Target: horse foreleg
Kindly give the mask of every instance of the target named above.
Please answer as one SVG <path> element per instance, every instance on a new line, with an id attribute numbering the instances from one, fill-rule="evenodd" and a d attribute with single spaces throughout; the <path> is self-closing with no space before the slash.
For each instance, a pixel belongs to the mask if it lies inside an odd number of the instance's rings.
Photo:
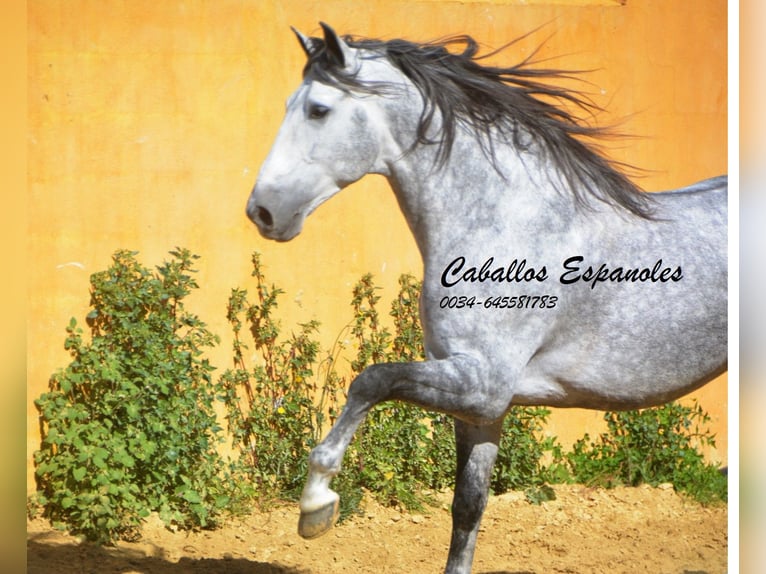
<path id="1" fill-rule="evenodd" d="M 309 472 L 300 500 L 300 516 L 298 530 L 300 536 L 310 539 L 322 535 L 332 528 L 339 516 L 339 495 L 329 488 L 330 480 L 340 472 L 342 459 L 355 431 L 364 419 L 371 406 L 354 406 L 358 402 L 354 400 L 350 391 L 347 404 L 327 436 L 309 455 Z"/>
<path id="2" fill-rule="evenodd" d="M 457 465 L 456 484 L 452 508 L 453 527 L 448 560 L 445 574 L 470 574 L 480 522 L 487 503 L 491 476 L 498 450 L 502 429 L 502 419 L 490 425 L 482 426 L 470 425 L 459 420 L 455 420 L 455 430 L 457 453 Z"/>
<path id="3" fill-rule="evenodd" d="M 388 400 L 402 400 L 445 413 L 479 425 L 493 424 L 502 418 L 510 401 L 509 389 L 494 386 L 488 382 L 481 364 L 477 359 L 463 355 L 441 360 L 407 363 L 393 363 L 373 365 L 364 370 L 353 382 L 349 389 L 347 402 L 340 416 L 327 436 L 311 453 L 309 459 L 309 475 L 301 497 L 299 531 L 303 537 L 312 538 L 321 535 L 333 526 L 338 514 L 339 496 L 329 488 L 330 481 L 340 470 L 343 457 L 357 429 L 373 406 Z"/>

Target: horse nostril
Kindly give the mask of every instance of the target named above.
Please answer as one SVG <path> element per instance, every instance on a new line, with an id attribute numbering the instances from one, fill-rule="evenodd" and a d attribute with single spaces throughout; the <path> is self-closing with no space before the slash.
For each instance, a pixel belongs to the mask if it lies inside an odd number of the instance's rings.
<path id="1" fill-rule="evenodd" d="M 265 226 L 270 227 L 273 225 L 273 219 L 271 214 L 268 209 L 264 208 L 265 207 L 258 206 L 256 210 L 258 220 Z"/>

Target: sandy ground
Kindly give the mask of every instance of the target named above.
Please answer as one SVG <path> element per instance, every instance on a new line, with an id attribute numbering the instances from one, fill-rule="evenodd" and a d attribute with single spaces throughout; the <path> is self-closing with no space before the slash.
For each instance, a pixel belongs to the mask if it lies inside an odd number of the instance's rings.
<path id="1" fill-rule="evenodd" d="M 443 571 L 450 533 L 450 520 L 446 494 L 440 507 L 430 508 L 423 514 L 407 514 L 366 501 L 363 512 L 317 540 L 305 541 L 296 534 L 298 511 L 294 505 L 276 507 L 267 512 L 256 511 L 246 517 L 236 518 L 216 531 L 172 532 L 151 516 L 138 542 L 122 542 L 113 547 L 97 547 L 52 529 L 40 518 L 28 523 L 28 574 L 265 574 L 382 573 L 437 574 Z M 474 574 L 637 574 L 721 574 L 727 572 L 727 510 L 725 506 L 703 507 L 678 495 L 670 488 L 620 488 L 612 490 L 593 490 L 578 486 L 555 486 L 557 499 L 538 506 L 530 505 L 519 492 L 491 498 L 482 526 L 474 567 Z"/>

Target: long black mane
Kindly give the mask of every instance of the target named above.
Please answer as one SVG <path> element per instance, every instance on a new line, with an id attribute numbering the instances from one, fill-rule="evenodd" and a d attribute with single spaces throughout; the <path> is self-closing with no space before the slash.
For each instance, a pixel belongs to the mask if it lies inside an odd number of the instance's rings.
<path id="1" fill-rule="evenodd" d="M 574 73 L 563 70 L 537 68 L 531 57 L 511 67 L 484 66 L 479 61 L 497 53 L 478 56 L 478 44 L 471 36 L 461 35 L 434 42 L 418 43 L 397 39 L 386 41 L 345 36 L 344 41 L 351 47 L 383 55 L 409 78 L 421 93 L 426 103 L 419 121 L 416 144 L 438 144 L 437 162 L 444 163 L 450 155 L 458 123 L 468 126 L 475 134 L 486 156 L 493 160 L 493 134 L 497 130 L 512 138 L 517 147 L 525 147 L 523 133 L 530 134 L 557 166 L 580 205 L 588 206 L 588 195 L 611 205 L 620 206 L 641 217 L 651 218 L 651 199 L 621 171 L 623 165 L 610 161 L 591 143 L 583 142 L 583 138 L 601 138 L 612 135 L 608 130 L 588 125 L 563 106 L 593 114 L 602 110 L 579 92 L 551 85 L 548 81 L 572 78 Z M 313 47 L 304 71 L 320 82 L 337 85 L 345 89 L 382 93 L 387 90 L 383 83 L 361 81 L 339 65 L 321 39 L 312 38 Z M 438 111 L 441 120 L 439 138 L 435 140 L 428 136 Z M 447 49 L 463 45 L 463 51 L 455 52 Z"/>

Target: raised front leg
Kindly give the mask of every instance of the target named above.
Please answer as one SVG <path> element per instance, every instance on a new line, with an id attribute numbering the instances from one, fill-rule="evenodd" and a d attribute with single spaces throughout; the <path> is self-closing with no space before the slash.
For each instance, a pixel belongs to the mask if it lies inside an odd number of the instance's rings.
<path id="1" fill-rule="evenodd" d="M 455 420 L 455 429 L 457 453 L 457 464 L 456 485 L 452 508 L 453 527 L 446 574 L 470 574 L 480 523 L 488 500 L 489 486 L 502 432 L 502 419 L 490 425 L 482 426 L 473 425 Z"/>
<path id="2" fill-rule="evenodd" d="M 337 517 L 339 496 L 329 488 L 330 481 L 340 470 L 344 454 L 356 430 L 372 407 L 387 400 L 402 400 L 422 406 L 427 409 L 447 413 L 461 420 L 480 425 L 492 424 L 503 417 L 512 396 L 510 387 L 493 384 L 480 359 L 466 355 L 457 355 L 447 359 L 421 362 L 380 364 L 368 367 L 353 382 L 349 390 L 347 402 L 341 415 L 325 439 L 311 452 L 309 460 L 309 474 L 300 502 L 301 516 L 298 532 L 307 539 L 321 535 L 332 527 Z"/>

